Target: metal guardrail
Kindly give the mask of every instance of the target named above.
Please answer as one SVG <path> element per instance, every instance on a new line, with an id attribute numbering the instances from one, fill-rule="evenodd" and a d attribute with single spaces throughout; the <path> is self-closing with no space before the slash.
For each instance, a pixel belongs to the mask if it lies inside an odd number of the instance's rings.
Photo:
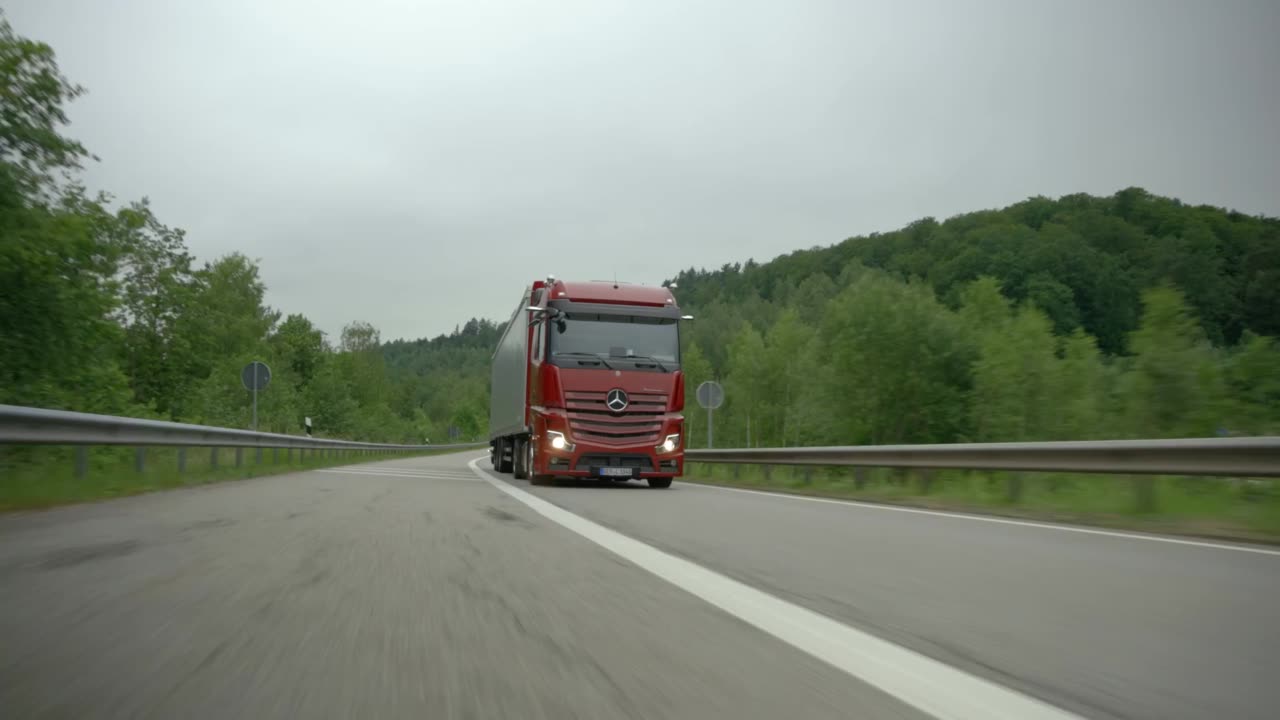
<path id="1" fill-rule="evenodd" d="M 1280 437 L 1246 437 L 1151 440 L 1077 441 L 828 447 L 686 450 L 686 462 L 741 464 L 846 466 L 861 467 L 1066 472 L 1124 474 L 1228 476 L 1233 477 L 1280 477 Z"/>
<path id="2" fill-rule="evenodd" d="M 234 465 L 239 468 L 244 463 L 243 448 L 256 448 L 256 463 L 263 463 L 263 449 L 273 449 L 272 463 L 276 461 L 280 450 L 285 450 L 285 461 L 291 463 L 294 449 L 303 460 L 309 451 L 328 458 L 401 452 L 461 449 L 480 447 L 486 443 L 468 443 L 437 445 L 410 445 L 346 441 L 153 420 L 6 405 L 0 405 L 0 445 L 76 445 L 75 476 L 83 478 L 88 472 L 88 446 L 135 446 L 135 471 L 143 472 L 146 465 L 146 447 L 177 447 L 177 469 L 180 473 L 186 470 L 186 449 L 193 447 L 210 448 L 209 467 L 217 467 L 219 448 L 235 448 Z"/>
<path id="3" fill-rule="evenodd" d="M 731 449 L 692 449 L 685 452 L 686 461 L 703 463 L 1065 472 L 1121 474 L 1198 475 L 1244 477 L 1280 477 L 1280 437 L 1244 437 L 1153 440 L 1083 441 Z M 387 444 L 324 439 L 181 423 L 5 405 L 0 405 L 0 444 L 88 445 L 262 448 L 383 451 L 422 451 L 479 448 L 487 442 L 434 445 Z"/>
<path id="4" fill-rule="evenodd" d="M 215 447 L 425 451 L 479 447 L 487 443 L 468 443 L 437 445 L 408 445 L 347 441 L 251 431 L 181 423 L 5 405 L 0 405 L 0 444 L 85 445 Z"/>

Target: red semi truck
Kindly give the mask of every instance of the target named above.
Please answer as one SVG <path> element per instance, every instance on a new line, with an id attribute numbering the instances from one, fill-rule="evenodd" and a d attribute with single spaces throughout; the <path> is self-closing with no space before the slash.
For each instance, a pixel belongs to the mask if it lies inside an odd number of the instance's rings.
<path id="1" fill-rule="evenodd" d="M 567 282 L 552 277 L 534 282 L 522 295 L 492 358 L 490 425 L 490 448 L 493 467 L 538 484 L 551 484 L 557 477 L 614 480 L 645 479 L 651 487 L 666 488 L 682 473 L 684 378 L 680 368 L 679 322 L 691 318 L 682 314 L 669 288 L 606 282 Z"/>

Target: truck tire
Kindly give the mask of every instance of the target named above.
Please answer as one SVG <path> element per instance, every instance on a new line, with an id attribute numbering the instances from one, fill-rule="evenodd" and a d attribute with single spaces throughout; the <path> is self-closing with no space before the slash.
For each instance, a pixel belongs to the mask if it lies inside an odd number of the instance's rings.
<path id="1" fill-rule="evenodd" d="M 648 478 L 647 482 L 650 488 L 666 489 L 670 487 L 672 483 L 673 478 Z"/>
<path id="2" fill-rule="evenodd" d="M 527 479 L 530 465 L 529 466 L 527 454 L 530 450 L 531 446 L 527 439 L 521 439 L 517 438 L 514 442 L 513 451 L 513 476 L 517 479 Z"/>
<path id="3" fill-rule="evenodd" d="M 499 465 L 497 469 L 501 473 L 508 473 L 512 472 L 512 467 L 513 463 L 509 454 L 512 449 L 512 441 L 504 437 L 499 443 Z"/>
<path id="4" fill-rule="evenodd" d="M 525 462 L 529 479 L 532 485 L 542 486 L 555 485 L 555 479 L 553 475 L 535 474 L 536 462 L 535 454 L 536 450 L 534 443 L 526 443 L 526 457 Z"/>

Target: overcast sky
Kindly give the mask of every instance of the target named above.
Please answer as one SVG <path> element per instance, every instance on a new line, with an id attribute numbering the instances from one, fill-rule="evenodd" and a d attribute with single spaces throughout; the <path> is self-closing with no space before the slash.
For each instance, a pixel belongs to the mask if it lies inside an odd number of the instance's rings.
<path id="1" fill-rule="evenodd" d="M 3 4 L 17 33 L 53 44 L 65 73 L 91 91 L 71 107 L 72 133 L 102 158 L 85 180 L 126 200 L 149 196 L 162 221 L 188 230 L 189 246 L 201 260 L 238 250 L 260 259 L 270 304 L 285 312 L 302 312 L 332 335 L 352 319 L 372 321 L 386 338 L 434 336 L 473 316 L 506 319 L 526 283 L 541 276 L 659 283 L 683 268 L 769 257 L 863 233 L 892 230 L 915 219 L 1006 205 L 1034 194 L 1109 193 L 1134 184 L 1193 203 L 1222 205 L 1253 214 L 1280 215 L 1280 3 L 1219 1 L 909 2 L 702 0 L 352 1 L 290 0 L 20 0 Z"/>

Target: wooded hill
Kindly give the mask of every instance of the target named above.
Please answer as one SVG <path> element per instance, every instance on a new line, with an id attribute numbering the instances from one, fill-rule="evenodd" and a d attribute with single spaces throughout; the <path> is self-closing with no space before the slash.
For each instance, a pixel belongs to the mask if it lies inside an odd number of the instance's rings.
<path id="1" fill-rule="evenodd" d="M 847 239 L 838 245 L 795 252 L 768 262 L 727 265 L 715 271 L 689 269 L 675 276 L 678 300 L 698 318 L 686 328 L 686 367 L 694 384 L 711 376 L 724 380 L 729 402 L 718 416 L 724 444 L 745 445 L 750 417 L 752 445 L 979 441 L 1172 436 L 1275 432 L 1280 424 L 1280 358 L 1274 338 L 1280 331 L 1280 221 L 1204 206 L 1191 206 L 1132 187 L 1110 196 L 1035 197 L 1000 210 L 979 211 L 939 221 L 927 217 L 897 231 Z M 690 408 L 695 425 L 703 415 Z"/>
<path id="2" fill-rule="evenodd" d="M 685 365 L 692 386 L 715 377 L 725 384 L 729 401 L 717 415 L 719 444 L 790 445 L 1143 437 L 1260 433 L 1280 430 L 1280 356 L 1273 338 L 1280 330 L 1280 222 L 1204 206 L 1190 206 L 1131 187 L 1110 197 L 1033 198 L 1001 210 L 976 212 L 940 222 L 927 218 L 893 232 L 849 239 L 835 246 L 800 251 L 763 263 L 732 264 L 715 271 L 686 270 L 675 277 L 677 299 L 698 319 L 684 326 Z M 452 423 L 484 426 L 489 358 L 501 326 L 473 319 L 453 336 L 386 346 L 387 363 L 416 406 L 432 407 L 432 418 L 451 408 Z M 692 446 L 705 444 L 705 417 L 690 397 L 687 410 Z"/>

